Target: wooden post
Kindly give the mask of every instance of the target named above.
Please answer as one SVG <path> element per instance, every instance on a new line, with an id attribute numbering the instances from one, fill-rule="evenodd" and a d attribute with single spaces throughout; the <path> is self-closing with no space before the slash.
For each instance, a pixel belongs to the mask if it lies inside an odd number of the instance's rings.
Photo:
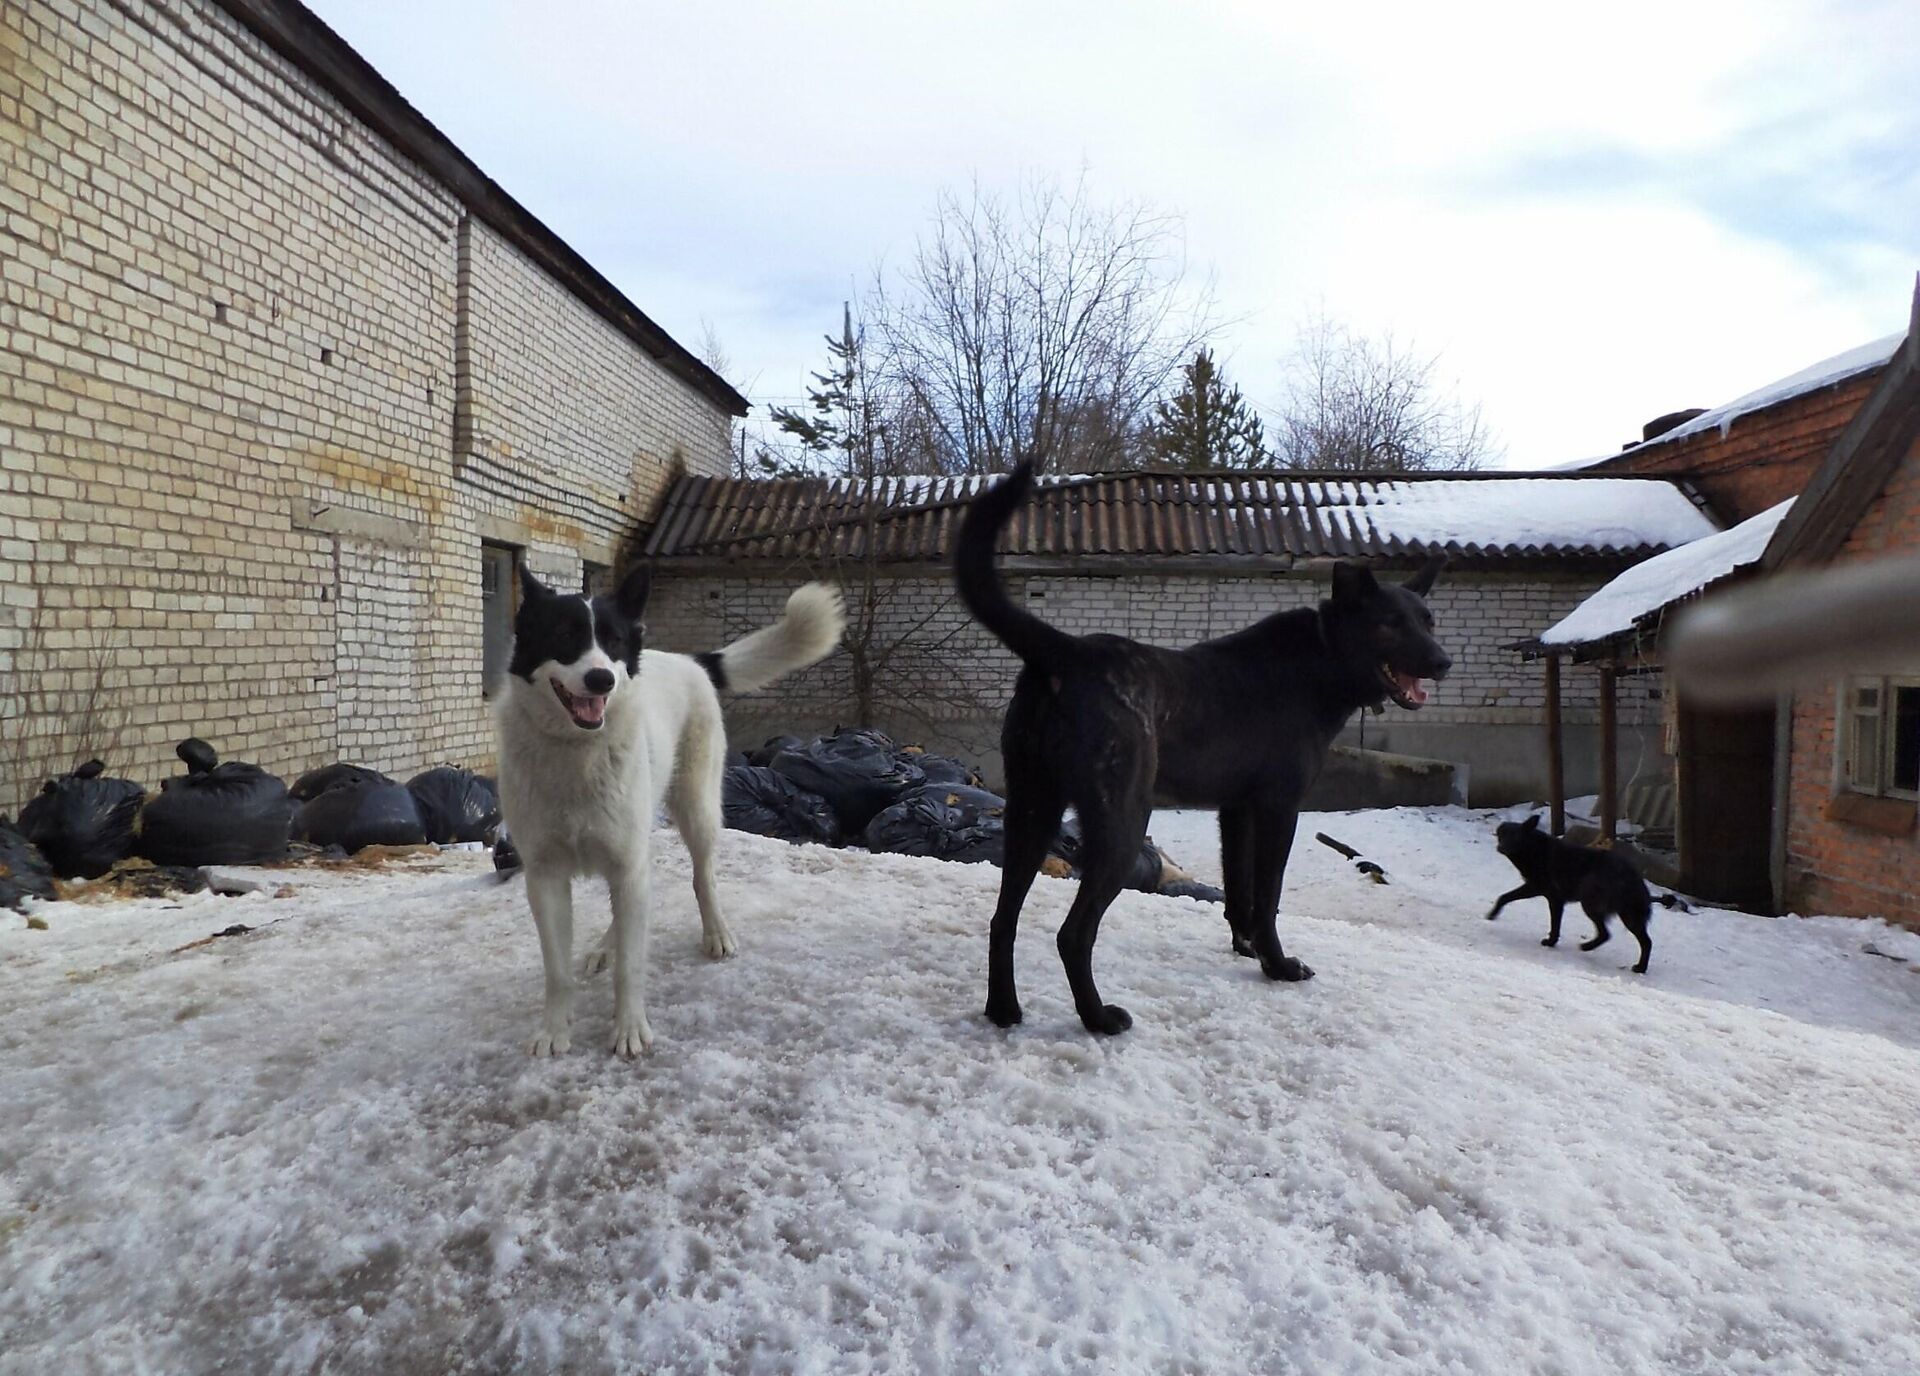
<path id="1" fill-rule="evenodd" d="M 1601 757 L 1600 784 L 1600 845 L 1611 846 L 1615 838 L 1617 807 L 1617 732 L 1616 663 L 1610 659 L 1600 666 Z"/>
<path id="2" fill-rule="evenodd" d="M 1545 659 L 1545 717 L 1548 757 L 1550 816 L 1551 835 L 1562 836 L 1565 832 L 1565 786 L 1563 764 L 1563 733 L 1561 713 L 1560 660 L 1558 655 L 1548 654 Z"/>

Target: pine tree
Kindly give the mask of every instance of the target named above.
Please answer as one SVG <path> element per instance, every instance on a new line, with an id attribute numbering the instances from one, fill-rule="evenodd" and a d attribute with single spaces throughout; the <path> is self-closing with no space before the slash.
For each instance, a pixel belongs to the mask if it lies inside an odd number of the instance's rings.
<path id="1" fill-rule="evenodd" d="M 1156 462 L 1190 470 L 1257 468 L 1267 461 L 1262 422 L 1244 399 L 1239 389 L 1226 383 L 1209 350 L 1203 347 L 1181 370 L 1183 382 L 1178 394 L 1160 402 L 1147 434 L 1147 447 Z"/>
<path id="2" fill-rule="evenodd" d="M 813 374 L 816 385 L 808 388 L 809 414 L 786 408 L 773 408 L 769 414 L 779 430 L 793 437 L 804 451 L 821 459 L 845 476 L 869 482 L 887 468 L 882 452 L 885 445 L 885 427 L 867 366 L 865 330 L 855 328 L 849 303 L 843 307 L 843 326 L 839 337 L 825 336 L 829 359 L 828 370 Z M 764 453 L 760 461 L 768 476 L 788 476 Z"/>

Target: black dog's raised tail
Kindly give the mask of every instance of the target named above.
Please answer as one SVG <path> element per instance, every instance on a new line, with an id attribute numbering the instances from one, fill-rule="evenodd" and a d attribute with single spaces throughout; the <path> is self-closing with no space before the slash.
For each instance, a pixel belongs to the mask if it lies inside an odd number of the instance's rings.
<path id="1" fill-rule="evenodd" d="M 1034 475 L 1031 462 L 1023 462 L 972 502 L 962 521 L 956 543 L 955 566 L 959 595 L 972 615 L 1025 662 L 1038 666 L 1052 664 L 1073 639 L 1020 607 L 1007 594 L 993 563 L 998 536 L 1033 487 Z"/>

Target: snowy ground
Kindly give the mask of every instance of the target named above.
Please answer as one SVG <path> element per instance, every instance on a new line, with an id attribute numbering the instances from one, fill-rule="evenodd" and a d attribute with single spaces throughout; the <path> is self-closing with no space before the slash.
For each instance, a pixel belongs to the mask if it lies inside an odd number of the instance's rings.
<path id="1" fill-rule="evenodd" d="M 1876 924 L 1656 912 L 1652 974 L 1635 978 L 1625 934 L 1597 953 L 1541 949 L 1543 905 L 1517 904 L 1495 925 L 1479 915 L 1513 880 L 1481 814 L 1437 810 L 1305 818 L 1284 910 L 1283 937 L 1322 977 L 1278 987 L 1229 954 L 1217 908 L 1129 893 L 1110 914 L 1095 961 L 1106 994 L 1137 1017 L 1126 1038 L 1094 1041 L 1075 1020 L 1050 939 L 1072 885 L 1040 881 L 1019 953 L 1027 1024 L 1004 1034 L 978 1016 L 995 871 L 727 837 L 722 881 L 744 953 L 720 965 L 702 959 L 682 851 L 663 846 L 652 987 L 653 1056 L 628 1065 L 597 1050 L 611 1017 L 604 979 L 583 994 L 574 1055 L 549 1063 L 522 1055 L 539 998 L 538 957 L 520 885 L 496 886 L 478 856 L 442 856 L 386 873 L 289 872 L 294 895 L 43 909 L 47 932 L 0 920 L 0 1372 L 413 1371 L 1880 1372 L 1920 1371 L 1920 1190 L 1911 1159 L 1920 1110 L 1920 973 L 1920 939 Z M 1162 814 L 1154 835 L 1191 869 L 1217 874 L 1209 818 Z M 1376 887 L 1310 836 L 1323 828 L 1385 865 L 1392 883 Z M 187 947 L 236 921 L 257 931 Z"/>

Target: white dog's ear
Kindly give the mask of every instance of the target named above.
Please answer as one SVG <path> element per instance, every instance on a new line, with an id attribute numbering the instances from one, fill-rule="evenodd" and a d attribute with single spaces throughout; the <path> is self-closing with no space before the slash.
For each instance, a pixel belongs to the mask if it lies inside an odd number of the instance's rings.
<path id="1" fill-rule="evenodd" d="M 615 605 L 621 616 L 630 622 L 639 623 L 650 593 L 650 567 L 639 564 L 624 577 L 615 594 Z"/>

